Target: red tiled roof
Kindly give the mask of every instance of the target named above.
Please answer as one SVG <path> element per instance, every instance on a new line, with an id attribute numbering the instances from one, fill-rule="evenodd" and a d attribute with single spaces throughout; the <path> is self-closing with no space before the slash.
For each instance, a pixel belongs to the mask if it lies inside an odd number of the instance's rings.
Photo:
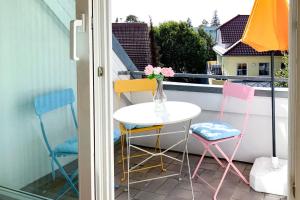
<path id="1" fill-rule="evenodd" d="M 224 55 L 233 56 L 269 56 L 272 54 L 269 52 L 257 52 L 256 50 L 249 46 L 241 42 L 240 42 L 237 44 L 224 54 Z M 275 56 L 282 56 L 281 52 L 280 51 L 276 51 L 275 54 Z"/>
<path id="2" fill-rule="evenodd" d="M 220 30 L 221 34 L 222 43 L 230 44 L 231 45 L 227 48 L 231 48 L 223 55 L 232 56 L 268 56 L 272 54 L 269 52 L 258 52 L 254 49 L 246 44 L 245 44 L 241 42 L 237 42 L 242 38 L 249 16 L 250 15 L 237 15 L 237 16 L 233 18 L 219 27 L 218 29 Z M 278 56 L 282 56 L 281 52 L 276 50 L 275 55 Z"/>
<path id="3" fill-rule="evenodd" d="M 226 43 L 233 44 L 235 43 L 242 38 L 243 33 L 248 20 L 249 15 L 237 15 L 237 16 L 233 18 L 219 27 L 221 34 L 222 43 Z"/>
<path id="4" fill-rule="evenodd" d="M 148 25 L 145 23 L 113 23 L 112 25 L 112 29 L 113 33 L 128 55 L 139 70 L 144 70 L 145 66 L 151 63 L 151 57 L 150 42 Z"/>

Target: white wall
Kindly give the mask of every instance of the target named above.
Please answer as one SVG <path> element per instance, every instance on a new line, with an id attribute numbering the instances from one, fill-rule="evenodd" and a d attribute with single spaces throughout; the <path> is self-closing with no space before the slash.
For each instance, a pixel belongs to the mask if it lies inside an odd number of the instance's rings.
<path id="1" fill-rule="evenodd" d="M 112 60 L 112 77 L 114 81 L 117 80 L 125 80 L 131 78 L 127 75 L 118 75 L 118 72 L 121 71 L 127 71 L 127 69 L 126 67 L 115 53 L 113 51 Z M 128 102 L 122 98 L 121 97 L 120 102 L 116 94 L 115 92 L 114 95 L 113 110 L 115 110 L 119 108 L 117 107 L 122 107 L 126 105 L 127 105 Z M 114 122 L 114 128 L 118 128 L 118 123 L 116 122 Z M 125 95 L 130 99 L 130 94 Z"/>
<path id="2" fill-rule="evenodd" d="M 51 169 L 49 155 L 42 138 L 38 118 L 36 117 L 33 105 L 33 99 L 38 95 L 44 94 L 50 91 L 66 88 L 72 88 L 76 94 L 76 64 L 69 59 L 69 35 L 65 28 L 42 1 L 36 0 L 12 0 L 10 1 L 1 1 L 0 10 L 1 35 L 0 40 L 0 87 L 1 95 L 0 102 L 1 106 L 0 111 L 0 132 L 1 136 L 0 143 L 0 158 L 1 162 L 0 169 L 0 185 L 3 186 L 18 189 L 28 184 L 49 173 Z M 56 113 L 51 113 L 45 118 L 46 128 L 50 136 L 50 141 L 53 146 L 63 141 L 76 131 L 69 124 L 72 123 L 70 113 L 59 111 Z"/>
<path id="3" fill-rule="evenodd" d="M 76 66 L 74 62 L 69 59 L 69 35 L 68 31 L 49 8 L 40 0 L 13 0 L 11 1 L 1 1 L 0 10 L 1 35 L 0 40 L 0 90 L 1 94 L 0 103 L 0 133 L 1 137 L 0 142 L 0 158 L 1 162 L 0 169 L 0 185 L 15 189 L 19 189 L 35 181 L 51 172 L 51 168 L 49 154 L 44 143 L 41 133 L 40 125 L 33 106 L 33 100 L 36 96 L 52 91 L 67 88 L 72 88 L 76 94 Z M 71 113 L 61 110 L 57 112 L 49 113 L 44 119 L 50 142 L 53 147 L 59 143 L 61 143 L 76 132 L 72 123 Z M 124 71 L 126 68 L 119 59 L 116 54 L 113 53 L 112 65 L 114 70 L 114 78 L 117 79 L 123 78 L 117 76 L 117 71 Z M 67 163 L 76 157 L 70 159 L 62 158 L 62 163 Z"/>
<path id="4" fill-rule="evenodd" d="M 236 156 L 236 160 L 249 162 L 253 162 L 256 157 L 263 156 L 272 156 L 271 117 L 271 97 L 261 97 L 255 96 L 252 109 L 249 120 L 249 125 L 239 150 Z M 218 113 L 222 95 L 214 93 L 189 92 L 183 91 L 177 91 L 165 90 L 169 101 L 181 101 L 190 102 L 200 106 L 202 109 L 200 116 L 193 120 L 193 123 L 201 122 L 216 119 Z M 277 147 L 277 155 L 281 158 L 287 158 L 288 152 L 288 98 L 276 98 L 276 125 Z M 239 129 L 242 123 L 242 117 L 243 117 L 241 108 L 243 107 L 242 103 L 234 100 L 230 101 L 226 110 L 225 119 Z M 196 154 L 202 154 L 202 146 L 192 137 L 189 143 L 189 152 Z M 137 103 L 143 101 L 151 101 L 151 95 L 144 95 L 136 94 L 132 96 L 132 102 Z M 162 146 L 166 148 L 168 146 L 177 139 L 173 136 L 164 136 L 162 139 Z M 135 143 L 142 145 L 151 146 L 155 143 L 148 138 L 147 139 L 138 141 Z M 182 125 L 172 125 L 164 128 L 164 131 L 180 129 Z M 223 145 L 226 152 L 231 152 L 233 144 L 229 142 Z"/>

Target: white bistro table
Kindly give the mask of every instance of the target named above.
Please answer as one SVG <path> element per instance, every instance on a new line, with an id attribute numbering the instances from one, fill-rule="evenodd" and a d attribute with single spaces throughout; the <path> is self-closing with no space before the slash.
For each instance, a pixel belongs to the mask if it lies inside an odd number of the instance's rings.
<path id="1" fill-rule="evenodd" d="M 198 106 L 187 102 L 167 101 L 165 104 L 165 108 L 161 111 L 155 111 L 155 104 L 152 102 L 136 104 L 124 107 L 116 111 L 113 116 L 115 120 L 125 124 L 130 124 L 146 126 L 155 125 L 165 125 L 185 122 L 187 125 L 180 131 L 169 132 L 155 133 L 143 133 L 136 135 L 132 135 L 130 130 L 127 130 L 126 138 L 127 144 L 127 166 L 128 174 L 127 178 L 128 182 L 128 199 L 130 199 L 130 185 L 133 184 L 154 180 L 162 178 L 166 178 L 174 176 L 178 176 L 180 182 L 181 178 L 182 170 L 185 157 L 187 158 L 188 170 L 193 200 L 194 196 L 192 184 L 190 167 L 188 155 L 188 151 L 187 144 L 189 136 L 189 131 L 192 119 L 199 115 L 201 112 L 201 108 Z M 181 163 L 181 165 L 179 173 L 164 175 L 154 178 L 147 179 L 136 181 L 130 181 L 130 171 L 140 166 L 152 158 L 157 156 L 164 156 L 177 161 Z M 183 139 L 180 140 L 173 145 L 161 152 L 155 153 L 150 152 L 137 146 L 132 144 L 130 140 L 137 138 L 155 137 L 156 136 L 171 135 L 174 134 L 183 134 Z M 138 149 L 146 153 L 150 156 L 138 164 L 130 168 L 130 148 Z M 166 154 L 166 152 L 182 143 L 184 143 L 183 155 L 181 160 Z"/>

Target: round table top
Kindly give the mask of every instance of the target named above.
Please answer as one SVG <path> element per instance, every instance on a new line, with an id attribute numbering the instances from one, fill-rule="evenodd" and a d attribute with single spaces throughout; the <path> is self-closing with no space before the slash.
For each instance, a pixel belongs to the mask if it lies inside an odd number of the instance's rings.
<path id="1" fill-rule="evenodd" d="M 184 102 L 171 101 L 167 101 L 165 104 L 165 110 L 159 112 L 155 111 L 155 106 L 154 102 L 151 102 L 136 104 L 124 107 L 116 111 L 113 116 L 114 119 L 122 123 L 128 124 L 143 125 L 163 125 L 177 123 L 187 121 L 193 119 L 201 113 L 201 108 L 198 106 L 190 103 Z"/>

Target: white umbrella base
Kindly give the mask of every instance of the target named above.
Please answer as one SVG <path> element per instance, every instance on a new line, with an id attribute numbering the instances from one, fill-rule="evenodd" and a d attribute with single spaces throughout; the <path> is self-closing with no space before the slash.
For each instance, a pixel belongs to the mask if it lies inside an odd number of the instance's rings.
<path id="1" fill-rule="evenodd" d="M 268 157 L 261 157 L 256 159 L 251 170 L 249 179 L 250 185 L 255 191 L 285 196 L 287 196 L 288 192 L 288 173 L 287 160 L 280 159 Z"/>

